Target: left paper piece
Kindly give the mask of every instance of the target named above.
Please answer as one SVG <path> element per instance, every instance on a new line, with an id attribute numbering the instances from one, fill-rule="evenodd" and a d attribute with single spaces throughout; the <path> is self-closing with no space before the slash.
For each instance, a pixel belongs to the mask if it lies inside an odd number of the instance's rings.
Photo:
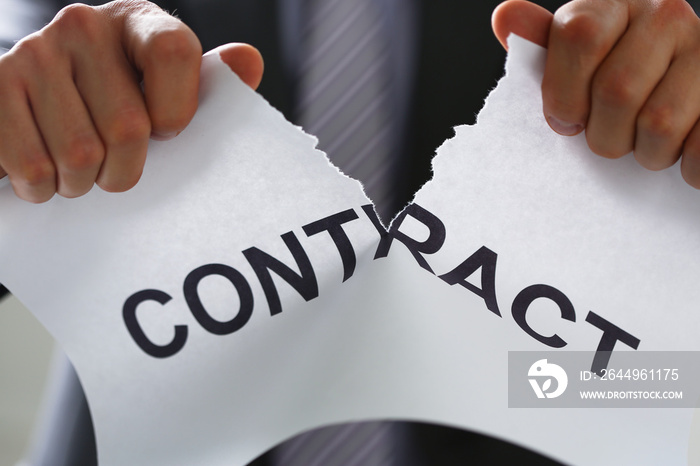
<path id="1" fill-rule="evenodd" d="M 78 371 L 95 422 L 100 464 L 241 464 L 294 432 L 277 426 L 276 406 L 267 406 L 268 413 L 235 402 L 259 393 L 284 391 L 284 376 L 256 367 L 256 363 L 290 356 L 304 358 L 304 349 L 277 345 L 287 313 L 271 318 L 267 300 L 254 270 L 241 252 L 255 247 L 259 264 L 271 255 L 299 270 L 285 240 L 298 245 L 313 267 L 305 281 L 318 281 L 318 290 L 307 290 L 306 298 L 325 293 L 342 282 L 346 267 L 330 234 L 317 224 L 317 233 L 307 235 L 301 227 L 340 212 L 356 213 L 357 218 L 344 228 L 355 249 L 368 251 L 380 236 L 361 206 L 370 204 L 358 183 L 340 174 L 315 147 L 317 141 L 286 121 L 283 116 L 244 84 L 215 56 L 207 56 L 203 65 L 200 107 L 193 121 L 174 144 L 152 142 L 142 180 L 133 190 L 115 196 L 96 188 L 80 199 L 68 200 L 57 196 L 43 205 L 30 205 L 17 199 L 8 185 L 0 191 L 0 280 L 33 312 L 61 344 Z M 155 299 L 138 303 L 138 323 L 150 342 L 170 353 L 183 343 L 175 358 L 152 357 L 139 348 L 125 325 L 123 306 L 129 297 L 143 290 L 159 290 Z M 189 300 L 199 300 L 222 335 L 204 329 L 190 311 L 183 287 L 187 277 L 198 282 L 190 287 Z M 305 300 L 291 286 L 279 285 L 282 305 Z M 316 331 L 308 314 L 282 333 Z M 242 302 L 238 292 L 249 285 L 254 302 Z M 270 432 L 252 440 L 249 432 Z M 247 379 L 245 393 L 240 393 L 241 379 Z M 231 439 L 245 439 L 244 445 Z"/>

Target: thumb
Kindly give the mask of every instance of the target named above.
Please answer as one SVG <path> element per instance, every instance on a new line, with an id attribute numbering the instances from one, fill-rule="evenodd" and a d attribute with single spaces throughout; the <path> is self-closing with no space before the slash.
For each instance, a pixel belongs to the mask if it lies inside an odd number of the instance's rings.
<path id="1" fill-rule="evenodd" d="M 501 44 L 507 49 L 507 37 L 512 33 L 522 37 L 543 47 L 547 47 L 550 26 L 552 22 L 553 14 L 547 10 L 540 6 L 524 0 L 511 0 L 501 3 L 494 11 L 492 17 L 492 27 L 495 34 Z"/>
<path id="2" fill-rule="evenodd" d="M 255 90 L 260 83 L 263 73 L 264 65 L 262 57 L 258 50 L 254 47 L 250 45 L 242 43 L 231 43 L 215 48 L 206 54 L 218 53 L 224 63 L 228 65 L 230 69 L 240 77 L 242 81 Z"/>

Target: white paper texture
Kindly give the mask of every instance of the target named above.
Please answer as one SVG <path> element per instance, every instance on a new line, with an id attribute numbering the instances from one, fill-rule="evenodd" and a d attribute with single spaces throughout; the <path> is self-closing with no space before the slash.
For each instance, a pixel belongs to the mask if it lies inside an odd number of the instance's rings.
<path id="1" fill-rule="evenodd" d="M 698 350 L 700 253 L 700 194 L 682 182 L 677 167 L 658 173 L 644 171 L 629 157 L 614 162 L 591 155 L 582 137 L 564 138 L 552 132 L 541 117 L 540 84 L 545 51 L 520 39 L 512 39 L 506 76 L 492 94 L 474 127 L 462 126 L 440 149 L 434 163 L 434 179 L 418 193 L 414 202 L 443 221 L 447 237 L 437 253 L 424 255 L 434 275 L 421 268 L 404 244 L 394 239 L 386 257 L 373 260 L 381 237 L 361 206 L 369 204 L 358 183 L 343 176 L 314 148 L 315 140 L 294 127 L 239 80 L 215 57 L 205 58 L 200 109 L 187 130 L 170 143 L 152 143 L 142 181 L 129 193 L 109 194 L 96 189 L 78 200 L 55 199 L 38 206 L 19 201 L 8 186 L 0 190 L 0 281 L 30 308 L 63 346 L 76 367 L 90 402 L 101 465 L 243 464 L 283 440 L 311 427 L 352 420 L 386 418 L 430 421 L 472 429 L 512 441 L 572 464 L 685 464 L 693 409 L 508 409 L 507 404 L 507 351 L 549 349 L 518 327 L 510 308 L 517 293 L 532 284 L 547 284 L 564 292 L 576 309 L 576 322 L 564 321 L 551 309 L 529 314 L 528 323 L 545 335 L 557 334 L 568 343 L 564 350 L 595 351 L 603 332 L 584 320 L 591 310 L 641 340 L 639 350 Z M 251 287 L 254 303 L 251 317 L 239 331 L 225 335 L 211 334 L 196 321 L 184 297 L 183 284 L 192 271 L 206 264 L 222 264 L 238 271 Z M 243 251 L 256 247 L 300 272 L 281 236 L 291 230 L 308 257 L 318 284 L 318 296 L 308 301 L 273 272 L 283 311 L 273 316 L 260 282 Z M 501 318 L 486 308 L 484 300 L 463 287 L 439 279 L 484 246 L 497 254 L 496 295 Z M 144 289 L 158 289 L 173 298 L 166 303 L 144 302 L 138 306 L 137 320 L 153 344 L 164 345 L 173 339 L 175 325 L 187 325 L 187 341 L 177 353 L 167 358 L 151 357 L 136 345 L 121 316 L 126 299 Z M 238 290 L 220 275 L 202 278 L 196 291 L 211 318 L 224 322 L 236 316 L 240 306 Z M 349 279 L 336 244 L 326 230 L 309 236 L 302 227 L 346 210 L 358 217 L 342 224 L 358 261 Z M 424 226 L 408 216 L 399 230 L 418 239 L 428 237 Z"/>

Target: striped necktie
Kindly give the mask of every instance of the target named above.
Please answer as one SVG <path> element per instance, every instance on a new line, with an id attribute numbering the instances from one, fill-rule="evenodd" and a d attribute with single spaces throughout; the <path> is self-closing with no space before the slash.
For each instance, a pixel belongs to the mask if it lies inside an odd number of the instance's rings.
<path id="1" fill-rule="evenodd" d="M 319 138 L 319 148 L 327 153 L 331 161 L 346 174 L 362 182 L 366 193 L 373 201 L 382 218 L 387 219 L 394 211 L 393 161 L 391 157 L 391 127 L 389 101 L 389 89 L 388 34 L 381 2 L 372 0 L 306 0 L 307 20 L 302 31 L 302 44 L 305 48 L 304 58 L 299 68 L 299 103 L 297 108 L 298 118 L 305 130 Z"/>
<path id="2" fill-rule="evenodd" d="M 274 466 L 396 466 L 402 463 L 397 460 L 401 426 L 393 423 L 382 421 L 370 421 L 320 428 L 304 433 L 295 437 L 278 448 L 274 457 Z"/>
<path id="3" fill-rule="evenodd" d="M 383 16 L 382 2 L 373 0 L 305 0 L 303 4 L 305 19 L 302 33 L 303 59 L 298 69 L 299 79 L 297 119 L 306 131 L 319 137 L 318 147 L 327 153 L 330 160 L 346 174 L 360 181 L 382 219 L 388 221 L 396 208 L 393 188 L 389 102 L 388 37 Z M 390 466 L 394 464 L 400 428 L 389 422 L 373 421 L 320 428 L 297 436 L 278 449 L 274 457 L 276 466 Z"/>

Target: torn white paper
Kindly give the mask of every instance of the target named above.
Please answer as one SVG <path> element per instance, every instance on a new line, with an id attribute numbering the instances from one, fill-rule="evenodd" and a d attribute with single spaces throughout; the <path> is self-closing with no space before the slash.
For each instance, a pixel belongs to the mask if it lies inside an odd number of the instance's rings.
<path id="1" fill-rule="evenodd" d="M 32 205 L 17 200 L 8 186 L 0 190 L 0 281 L 31 309 L 64 347 L 81 376 L 95 424 L 100 464 L 242 464 L 290 436 L 318 425 L 377 418 L 425 420 L 476 430 L 521 444 L 563 461 L 578 464 L 683 464 L 686 460 L 693 409 L 508 409 L 507 404 L 507 351 L 549 349 L 531 333 L 559 336 L 569 350 L 596 351 L 604 331 L 590 322 L 590 312 L 640 340 L 639 350 L 700 350 L 697 279 L 700 275 L 700 195 L 680 181 L 678 170 L 648 173 L 628 159 L 609 161 L 591 155 L 582 138 L 564 138 L 552 133 L 542 119 L 539 92 L 544 51 L 521 40 L 512 40 L 506 76 L 489 98 L 476 126 L 456 128 L 456 136 L 441 147 L 434 163 L 435 177 L 419 194 L 389 236 L 381 236 L 359 184 L 339 174 L 306 136 L 237 79 L 213 56 L 204 61 L 201 106 L 192 124 L 173 142 L 152 144 L 143 178 L 135 189 L 115 196 L 96 189 L 83 198 Z M 539 284 L 558 289 L 574 304 L 574 319 L 551 313 L 530 314 L 524 328 L 512 306 L 524 289 Z M 474 264 L 489 264 L 491 272 L 475 282 L 482 295 L 460 285 Z"/>

